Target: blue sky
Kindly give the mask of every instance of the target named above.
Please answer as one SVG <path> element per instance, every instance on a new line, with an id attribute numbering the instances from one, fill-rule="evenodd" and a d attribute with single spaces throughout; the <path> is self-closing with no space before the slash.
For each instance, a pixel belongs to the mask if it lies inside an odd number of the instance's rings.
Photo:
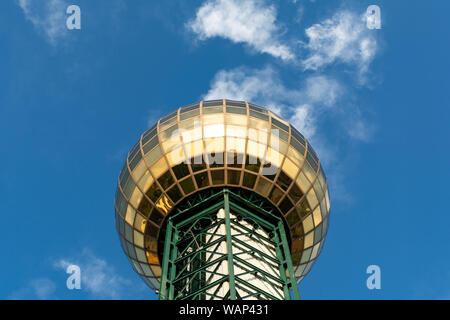
<path id="1" fill-rule="evenodd" d="M 167 1 L 83 0 L 10 0 L 0 2 L 0 144 L 2 152 L 0 171 L 0 208 L 3 230 L 0 234 L 3 255 L 0 279 L 0 299 L 155 299 L 155 295 L 134 273 L 120 247 L 114 224 L 113 201 L 118 174 L 128 151 L 146 128 L 171 109 L 207 98 L 243 99 L 272 108 L 290 121 L 311 140 L 324 164 L 329 181 L 332 207 L 330 225 L 324 250 L 308 276 L 299 284 L 303 299 L 449 299 L 450 270 L 449 193 L 449 168 L 450 43 L 448 39 L 450 3 L 446 1 L 366 0 L 341 1 L 309 0 L 260 1 L 252 0 Z M 67 290 L 64 262 L 80 264 L 83 277 L 82 290 Z M 367 30 L 363 16 L 368 6 L 376 4 L 381 8 L 382 29 Z M 70 3 L 81 7 L 81 30 L 67 31 L 65 10 Z M 370 264 L 381 267 L 381 290 L 368 290 L 366 269 Z"/>

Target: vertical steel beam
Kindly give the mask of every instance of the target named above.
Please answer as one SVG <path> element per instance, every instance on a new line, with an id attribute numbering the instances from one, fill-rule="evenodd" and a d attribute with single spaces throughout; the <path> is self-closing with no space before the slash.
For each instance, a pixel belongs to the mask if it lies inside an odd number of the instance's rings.
<path id="1" fill-rule="evenodd" d="M 161 280 L 160 281 L 159 300 L 164 300 L 168 299 L 167 290 L 168 283 L 169 263 L 171 256 L 172 237 L 173 225 L 171 219 L 169 219 L 167 225 L 166 233 L 165 237 L 164 250 L 162 268 Z"/>
<path id="2" fill-rule="evenodd" d="M 288 280 L 286 274 L 286 270 L 284 265 L 285 263 L 285 258 L 283 252 L 283 245 L 282 241 L 278 235 L 278 231 L 277 229 L 274 233 L 274 239 L 276 243 L 275 250 L 276 248 L 276 253 L 279 263 L 279 268 L 280 276 L 284 284 L 283 286 L 283 290 L 285 297 L 286 300 L 290 300 L 291 296 L 290 291 L 288 285 Z"/>
<path id="3" fill-rule="evenodd" d="M 176 275 L 176 267 L 175 260 L 177 256 L 177 243 L 179 238 L 179 234 L 177 229 L 175 228 L 172 233 L 173 233 L 173 243 L 171 249 L 170 256 L 170 260 L 169 262 L 171 266 L 170 268 L 169 281 L 169 286 L 168 299 L 173 301 L 175 292 L 175 287 L 173 283 L 174 280 Z"/>
<path id="4" fill-rule="evenodd" d="M 232 247 L 233 249 L 231 234 L 230 211 L 228 190 L 226 188 L 224 191 L 224 207 L 225 213 L 226 235 L 227 247 L 228 261 L 229 281 L 230 297 L 229 295 L 230 300 L 236 300 L 236 290 L 235 286 L 234 269 L 233 256 Z"/>
<path id="5" fill-rule="evenodd" d="M 287 266 L 289 275 L 289 279 L 291 283 L 291 286 L 295 300 L 300 300 L 300 296 L 298 286 L 296 282 L 295 275 L 295 271 L 294 273 L 293 266 L 290 251 L 287 240 L 286 233 L 283 223 L 280 221 L 278 224 L 278 230 L 279 228 L 283 247 L 283 251 L 285 254 L 285 259 Z"/>

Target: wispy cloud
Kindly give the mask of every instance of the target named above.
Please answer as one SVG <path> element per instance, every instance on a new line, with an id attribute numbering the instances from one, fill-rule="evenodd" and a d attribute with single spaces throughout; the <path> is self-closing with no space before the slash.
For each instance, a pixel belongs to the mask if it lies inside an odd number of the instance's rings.
<path id="1" fill-rule="evenodd" d="M 224 98 L 240 100 L 246 100 L 266 106 L 273 111 L 289 119 L 295 127 L 304 133 L 307 137 L 312 138 L 316 132 L 317 122 L 320 114 L 334 107 L 341 95 L 343 91 L 340 84 L 335 79 L 322 75 L 310 76 L 296 88 L 289 88 L 284 85 L 278 74 L 271 66 L 260 69 L 238 68 L 230 70 L 222 70 L 217 73 L 212 81 L 210 89 L 202 98 L 207 100 L 220 98 Z"/>
<path id="2" fill-rule="evenodd" d="M 27 20 L 29 20 L 38 31 L 44 35 L 47 41 L 53 45 L 56 45 L 58 41 L 67 35 L 66 22 L 66 9 L 69 4 L 63 0 L 50 0 L 45 2 L 32 0 L 16 0 L 17 3 L 21 8 Z"/>
<path id="3" fill-rule="evenodd" d="M 332 17 L 310 27 L 305 30 L 308 40 L 305 44 L 308 54 L 306 58 L 302 60 L 302 64 L 305 70 L 317 70 L 334 63 L 338 62 L 356 66 L 361 76 L 369 70 L 369 67 L 375 56 L 378 48 L 378 44 L 373 31 L 367 29 L 364 19 L 365 15 L 359 15 L 351 11 L 343 10 L 338 12 Z"/>
<path id="4" fill-rule="evenodd" d="M 87 291 L 94 299 L 121 299 L 127 291 L 127 287 L 130 287 L 131 281 L 124 278 L 117 273 L 114 267 L 110 265 L 107 261 L 97 256 L 90 249 L 84 249 L 80 255 L 72 258 L 65 258 L 55 261 L 54 266 L 63 270 L 66 270 L 67 266 L 74 264 L 79 266 L 81 270 L 81 281 L 82 289 Z"/>
<path id="5" fill-rule="evenodd" d="M 56 289 L 56 285 L 52 280 L 45 278 L 39 278 L 30 281 L 27 286 L 18 290 L 14 292 L 10 295 L 9 299 L 14 300 L 21 300 L 25 299 L 28 300 L 32 299 L 43 300 L 56 299 L 55 293 Z"/>
<path id="6" fill-rule="evenodd" d="M 197 10 L 195 19 L 187 23 L 187 27 L 197 35 L 200 40 L 216 37 L 220 37 L 228 39 L 236 43 L 244 43 L 261 53 L 266 53 L 283 60 L 290 60 L 294 59 L 294 55 L 289 47 L 280 41 L 280 28 L 276 23 L 276 19 L 277 11 L 273 5 L 266 5 L 265 1 L 249 0 L 208 0 Z"/>

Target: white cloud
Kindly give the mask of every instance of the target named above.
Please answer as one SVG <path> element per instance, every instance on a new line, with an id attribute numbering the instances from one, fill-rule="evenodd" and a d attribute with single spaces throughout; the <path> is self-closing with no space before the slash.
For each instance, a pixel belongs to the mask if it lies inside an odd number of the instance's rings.
<path id="1" fill-rule="evenodd" d="M 313 103 L 319 103 L 324 105 L 328 107 L 332 107 L 336 102 L 338 98 L 341 93 L 342 88 L 337 81 L 331 78 L 322 75 L 310 76 L 312 77 L 307 78 L 305 92 L 309 101 Z"/>
<path id="2" fill-rule="evenodd" d="M 359 118 L 358 116 L 353 119 L 350 120 L 348 124 L 348 132 L 349 136 L 356 140 L 359 140 L 365 142 L 369 142 L 371 139 L 375 130 L 374 126 L 370 124 L 365 121 L 360 117 Z"/>
<path id="3" fill-rule="evenodd" d="M 290 60 L 294 59 L 294 55 L 289 47 L 279 42 L 280 32 L 279 28 L 276 24 L 276 10 L 274 6 L 266 6 L 263 1 L 251 0 L 208 0 L 197 10 L 195 19 L 189 22 L 187 26 L 202 40 L 215 37 L 222 37 L 230 40 L 236 43 L 245 43 L 259 52 L 266 53 L 283 60 Z"/>
<path id="4" fill-rule="evenodd" d="M 322 75 L 312 76 L 306 79 L 303 84 L 298 86 L 298 88 L 291 89 L 284 86 L 276 71 L 272 67 L 267 67 L 263 69 L 257 69 L 239 68 L 231 70 L 222 70 L 217 73 L 212 81 L 210 90 L 201 98 L 208 100 L 225 98 L 227 99 L 243 100 L 255 103 L 267 107 L 276 113 L 290 120 L 294 126 L 310 139 L 316 134 L 317 122 L 321 113 L 332 108 L 337 102 L 343 91 L 342 86 L 334 79 Z"/>
<path id="5" fill-rule="evenodd" d="M 314 136 L 316 132 L 316 118 L 313 114 L 312 109 L 313 111 L 313 106 L 309 104 L 304 104 L 294 109 L 294 114 L 290 117 L 290 121 L 295 128 L 301 132 L 306 136 L 310 138 Z"/>
<path id="6" fill-rule="evenodd" d="M 30 281 L 27 286 L 14 292 L 10 295 L 9 299 L 16 300 L 31 299 L 44 300 L 55 299 L 55 294 L 56 286 L 54 282 L 49 279 L 45 278 L 35 279 Z"/>
<path id="7" fill-rule="evenodd" d="M 368 71 L 368 69 L 377 51 L 378 46 L 377 41 L 372 30 L 367 29 L 366 24 L 363 17 L 349 11 L 344 10 L 337 13 L 331 18 L 310 27 L 305 30 L 308 41 L 305 46 L 309 51 L 308 57 L 302 61 L 303 69 L 317 70 L 335 62 L 342 62 L 348 64 L 356 64 L 361 75 Z"/>
<path id="8" fill-rule="evenodd" d="M 82 290 L 85 290 L 91 294 L 95 299 L 119 299 L 131 284 L 131 282 L 117 274 L 114 268 L 103 259 L 96 256 L 89 250 L 85 248 L 79 257 L 67 259 L 61 259 L 55 262 L 54 266 L 62 269 L 65 271 L 68 265 L 74 264 L 79 266 L 81 270 L 81 282 Z"/>
<path id="9" fill-rule="evenodd" d="M 292 100 L 292 96 L 297 94 L 295 91 L 289 91 L 282 85 L 277 73 L 270 67 L 260 69 L 237 68 L 232 70 L 222 70 L 217 73 L 212 81 L 210 90 L 203 97 L 204 100 L 209 100 L 226 98 L 236 100 L 244 100 L 264 105 L 276 113 L 280 113 L 282 108 L 287 106 L 286 104 Z"/>
<path id="10" fill-rule="evenodd" d="M 42 1 L 24 0 L 17 0 L 18 5 L 21 7 L 27 20 L 29 20 L 39 32 L 43 33 L 46 39 L 53 45 L 55 45 L 59 39 L 63 38 L 67 34 L 66 23 L 66 10 L 68 3 L 63 0 L 50 0 L 43 3 Z"/>

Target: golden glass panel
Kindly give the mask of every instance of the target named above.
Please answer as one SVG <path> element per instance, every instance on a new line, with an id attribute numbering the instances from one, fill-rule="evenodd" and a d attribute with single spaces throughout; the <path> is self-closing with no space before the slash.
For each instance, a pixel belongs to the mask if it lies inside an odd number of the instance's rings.
<path id="1" fill-rule="evenodd" d="M 292 228 L 291 229 L 291 234 L 293 238 L 295 238 L 302 237 L 304 233 L 302 224 L 299 224 Z"/>
<path id="2" fill-rule="evenodd" d="M 180 114 L 180 121 L 196 117 L 197 116 L 199 116 L 200 112 L 200 110 L 198 109 L 190 111 L 187 112 L 181 113 Z"/>
<path id="3" fill-rule="evenodd" d="M 125 220 L 129 225 L 133 226 L 134 219 L 136 211 L 135 210 L 132 206 L 128 205 L 125 217 Z"/>
<path id="4" fill-rule="evenodd" d="M 304 248 L 308 248 L 312 246 L 313 244 L 314 232 L 310 232 L 310 233 L 306 235 L 304 244 Z"/>
<path id="5" fill-rule="evenodd" d="M 293 147 L 289 146 L 287 154 L 290 159 L 299 167 L 302 167 L 304 159 L 304 157 L 296 150 Z"/>
<path id="6" fill-rule="evenodd" d="M 263 159 L 264 158 L 265 152 L 267 147 L 266 146 L 256 142 L 249 140 L 247 146 L 247 154 L 258 158 Z"/>
<path id="7" fill-rule="evenodd" d="M 295 275 L 298 279 L 299 276 L 300 278 L 302 274 L 306 267 L 306 264 L 302 264 L 304 265 L 300 265 L 297 269 L 295 273 Z"/>
<path id="8" fill-rule="evenodd" d="M 273 188 L 269 196 L 269 198 L 273 203 L 277 204 L 281 199 L 283 195 L 283 191 L 277 187 L 273 187 Z"/>
<path id="9" fill-rule="evenodd" d="M 151 165 L 158 159 L 162 156 L 162 153 L 160 145 L 159 145 L 156 147 L 151 151 L 145 155 L 145 159 L 146 159 L 149 165 Z"/>
<path id="10" fill-rule="evenodd" d="M 320 247 L 320 242 L 316 244 L 313 248 L 312 253 L 310 259 L 311 260 L 315 259 L 318 253 L 318 251 Z"/>
<path id="11" fill-rule="evenodd" d="M 188 177 L 188 178 L 180 182 L 180 186 L 182 187 L 183 191 L 186 195 L 194 191 L 195 191 L 195 187 L 193 181 L 191 177 Z"/>
<path id="12" fill-rule="evenodd" d="M 203 154 L 204 148 L 202 139 L 197 141 L 193 142 L 185 145 L 185 150 L 187 154 L 186 155 L 188 159 L 197 157 L 198 156 Z"/>
<path id="13" fill-rule="evenodd" d="M 299 171 L 299 168 L 291 161 L 287 158 L 286 158 L 282 167 L 282 170 L 293 180 L 295 180 Z"/>
<path id="14" fill-rule="evenodd" d="M 313 186 L 316 193 L 317 197 L 320 202 L 321 198 L 322 200 L 324 196 L 324 194 L 321 187 L 318 179 L 317 178 Z"/>
<path id="15" fill-rule="evenodd" d="M 243 182 L 243 186 L 247 187 L 248 188 L 253 189 L 254 186 L 256 181 L 257 176 L 246 172 L 244 173 Z"/>
<path id="16" fill-rule="evenodd" d="M 137 209 L 139 213 L 146 217 L 148 217 L 150 213 L 153 208 L 152 204 L 148 201 L 146 197 L 143 197 L 142 201 L 140 203 L 138 208 Z M 136 221 L 135 223 L 135 229 L 136 227 Z"/>
<path id="17" fill-rule="evenodd" d="M 153 273 L 156 277 L 160 277 L 161 275 L 161 267 L 157 266 L 150 266 L 151 269 Z"/>
<path id="18" fill-rule="evenodd" d="M 246 140 L 244 139 L 231 137 L 227 137 L 226 140 L 226 150 L 229 151 L 233 151 L 235 152 L 244 154 L 245 152 L 245 148 Z"/>
<path id="19" fill-rule="evenodd" d="M 307 161 L 304 161 L 304 166 L 303 164 L 302 170 L 308 178 L 310 182 L 314 182 L 315 178 L 315 173 L 310 165 Z"/>
<path id="20" fill-rule="evenodd" d="M 134 233 L 134 244 L 138 245 L 138 246 L 143 248 L 144 246 L 144 239 L 143 234 L 135 230 Z M 144 261 L 146 260 L 141 260 Z"/>
<path id="21" fill-rule="evenodd" d="M 305 194 L 307 190 L 311 187 L 311 183 L 309 182 L 303 172 L 302 173 L 301 171 L 296 180 L 297 185 L 300 187 L 301 191 Z"/>
<path id="22" fill-rule="evenodd" d="M 222 137 L 218 138 L 214 138 L 206 139 L 205 142 L 205 151 L 209 153 L 213 153 L 222 152 L 224 151 L 224 138 Z"/>
<path id="23" fill-rule="evenodd" d="M 269 192 L 272 185 L 269 181 L 261 177 L 260 178 L 257 185 L 256 190 L 258 193 L 264 196 L 267 196 L 268 192 Z"/>
<path id="24" fill-rule="evenodd" d="M 226 114 L 226 115 L 225 119 L 227 124 L 239 125 L 243 126 L 247 126 L 247 116 L 245 115 L 230 114 Z"/>
<path id="25" fill-rule="evenodd" d="M 140 265 L 143 271 L 145 276 L 152 276 L 153 274 L 150 269 L 149 265 L 147 264 L 141 263 Z M 145 261 L 147 261 L 146 259 Z"/>
<path id="26" fill-rule="evenodd" d="M 158 258 L 156 253 L 148 251 L 146 251 L 147 259 L 148 263 L 151 264 L 158 264 L 159 262 Z"/>
<path id="27" fill-rule="evenodd" d="M 270 146 L 274 149 L 283 154 L 286 154 L 288 149 L 288 145 L 287 142 L 283 141 L 279 136 L 272 134 L 271 133 L 270 142 Z"/>
<path id="28" fill-rule="evenodd" d="M 149 220 L 153 222 L 157 225 L 159 226 L 162 222 L 164 219 L 164 215 L 159 211 L 155 209 L 154 211 L 153 209 L 150 215 Z M 152 225 L 148 225 L 151 227 L 152 227 Z"/>
<path id="29" fill-rule="evenodd" d="M 246 127 L 240 126 L 231 125 L 227 124 L 226 129 L 226 135 L 229 137 L 235 137 L 246 138 L 246 135 L 247 131 Z"/>
<path id="30" fill-rule="evenodd" d="M 252 117 L 249 117 L 249 122 L 248 127 L 251 128 L 255 129 L 258 131 L 265 131 L 267 135 L 267 133 L 269 130 L 269 122 Z"/>
<path id="31" fill-rule="evenodd" d="M 307 202 L 306 198 L 303 198 L 303 201 L 302 199 L 297 207 L 296 207 L 298 212 L 299 212 L 301 218 L 303 219 L 308 216 L 311 211 L 311 209 L 309 206 L 308 202 Z"/>
<path id="32" fill-rule="evenodd" d="M 202 126 L 201 117 L 199 116 L 198 116 L 185 120 L 183 120 L 179 122 L 179 126 L 180 132 L 184 139 L 183 132 L 185 130 L 190 130 L 196 128 L 201 128 Z"/>
<path id="33" fill-rule="evenodd" d="M 326 203 L 326 199 L 325 197 L 321 200 L 320 205 L 322 218 L 325 218 L 327 215 Z"/>
<path id="34" fill-rule="evenodd" d="M 304 232 L 307 233 L 313 229 L 314 227 L 313 223 L 313 219 L 312 215 L 308 215 L 303 221 L 302 223 L 303 225 Z"/>
<path id="35" fill-rule="evenodd" d="M 212 171 L 211 172 L 211 176 L 213 185 L 220 185 L 225 183 L 224 170 L 214 170 Z"/>
<path id="36" fill-rule="evenodd" d="M 320 210 L 320 209 L 319 205 L 313 212 L 314 222 L 314 226 L 316 227 L 322 222 L 322 218 Z"/>
<path id="37" fill-rule="evenodd" d="M 174 148 L 182 146 L 181 140 L 179 136 L 175 137 L 170 137 L 162 142 L 161 144 L 166 153 L 174 149 Z"/>
<path id="38" fill-rule="evenodd" d="M 313 209 L 317 206 L 318 202 L 317 196 L 316 195 L 314 189 L 311 188 L 309 192 L 307 193 L 306 197 L 311 209 Z"/>
<path id="39" fill-rule="evenodd" d="M 139 263 L 134 260 L 131 260 L 134 266 L 134 268 L 139 274 L 141 273 L 141 269 Z M 145 258 L 145 253 L 144 256 Z M 136 249 L 138 249 L 137 247 Z"/>
<path id="40" fill-rule="evenodd" d="M 145 229 L 147 221 L 144 217 L 139 214 L 137 214 L 135 215 L 134 228 L 142 232 L 143 234 L 145 231 Z"/>
<path id="41" fill-rule="evenodd" d="M 149 170 L 147 170 L 143 176 L 139 181 L 138 184 L 138 186 L 145 194 L 150 186 L 153 182 L 153 178 L 151 175 Z"/>
<path id="42" fill-rule="evenodd" d="M 156 238 L 158 234 L 159 228 L 151 223 L 148 223 L 146 227 L 146 232 L 144 233 L 152 238 Z"/>
<path id="43" fill-rule="evenodd" d="M 178 164 L 186 160 L 183 149 L 181 147 L 174 150 L 167 154 L 167 158 L 170 167 L 176 166 Z"/>
<path id="44" fill-rule="evenodd" d="M 248 131 L 248 137 L 249 139 L 263 144 L 266 145 L 268 144 L 268 131 L 251 128 L 249 128 Z"/>
<path id="45" fill-rule="evenodd" d="M 322 189 L 325 190 L 326 186 L 326 182 L 324 174 L 321 168 L 319 171 L 318 178 L 320 182 Z"/>
<path id="46" fill-rule="evenodd" d="M 240 170 L 227 170 L 227 184 L 239 185 L 240 182 L 241 172 Z"/>
<path id="47" fill-rule="evenodd" d="M 151 237 L 147 235 L 144 235 L 144 237 L 145 249 L 152 252 L 156 252 L 157 250 L 157 241 L 156 239 Z"/>
<path id="48" fill-rule="evenodd" d="M 304 239 L 302 238 L 298 238 L 292 242 L 292 247 L 291 245 L 292 251 L 293 252 L 300 252 L 303 248 L 303 243 Z"/>
<path id="49" fill-rule="evenodd" d="M 209 185 L 209 180 L 207 171 L 202 173 L 197 174 L 194 176 L 198 187 L 201 188 L 205 187 Z"/>
<path id="50" fill-rule="evenodd" d="M 156 179 L 158 178 L 169 169 L 168 164 L 167 164 L 165 159 L 163 158 L 162 158 L 159 160 L 154 164 L 153 164 L 151 168 L 150 167 L 151 172 Z"/>
<path id="51" fill-rule="evenodd" d="M 198 119 L 192 124 L 196 127 L 190 129 L 186 129 L 182 128 L 180 129 L 182 137 L 184 143 L 187 143 L 193 141 L 200 140 L 202 137 L 202 128 L 201 123 Z"/>
<path id="52" fill-rule="evenodd" d="M 299 223 L 300 219 L 296 210 L 293 210 L 287 215 L 286 220 L 289 226 L 290 225 L 295 225 L 298 221 Z"/>
<path id="53" fill-rule="evenodd" d="M 164 194 L 156 203 L 155 206 L 166 214 L 169 212 L 172 207 L 168 199 Z"/>
<path id="54" fill-rule="evenodd" d="M 224 125 L 224 114 L 213 114 L 211 115 L 203 115 L 203 125 L 204 127 L 212 125 L 218 124 L 222 126 Z"/>
<path id="55" fill-rule="evenodd" d="M 218 137 L 223 137 L 225 134 L 224 130 L 224 125 L 222 124 L 216 124 L 212 125 L 205 125 L 204 128 L 204 137 L 205 139 L 209 138 Z"/>
<path id="56" fill-rule="evenodd" d="M 136 208 L 138 207 L 140 202 L 142 199 L 143 195 L 139 189 L 137 188 L 135 188 L 131 196 L 129 201 L 134 208 Z"/>
<path id="57" fill-rule="evenodd" d="M 204 105 L 203 111 L 203 115 L 210 114 L 223 114 L 223 108 L 222 106 L 218 107 L 205 107 Z"/>
<path id="58" fill-rule="evenodd" d="M 169 120 L 159 124 L 159 131 L 162 132 L 168 129 L 174 125 L 177 121 L 177 116 L 175 111 L 175 115 Z"/>
<path id="59" fill-rule="evenodd" d="M 141 160 L 132 172 L 131 174 L 134 181 L 139 181 L 142 176 L 143 176 L 147 169 L 145 162 Z"/>
<path id="60" fill-rule="evenodd" d="M 158 187 L 156 183 L 153 183 L 147 191 L 146 190 L 146 195 L 154 202 L 158 199 L 162 192 L 160 188 Z"/>
<path id="61" fill-rule="evenodd" d="M 289 127 L 289 123 L 285 120 L 279 117 L 275 114 L 272 112 L 270 112 L 271 117 L 277 120 L 288 127 Z"/>
<path id="62" fill-rule="evenodd" d="M 283 160 L 284 156 L 285 155 L 281 154 L 270 147 L 268 149 L 267 147 L 266 161 L 267 163 L 271 163 L 272 165 L 273 166 L 280 167 Z"/>
<path id="63" fill-rule="evenodd" d="M 173 203 L 177 203 L 183 196 L 178 186 L 176 185 L 174 185 L 171 189 L 167 191 L 167 194 L 172 201 Z"/>

